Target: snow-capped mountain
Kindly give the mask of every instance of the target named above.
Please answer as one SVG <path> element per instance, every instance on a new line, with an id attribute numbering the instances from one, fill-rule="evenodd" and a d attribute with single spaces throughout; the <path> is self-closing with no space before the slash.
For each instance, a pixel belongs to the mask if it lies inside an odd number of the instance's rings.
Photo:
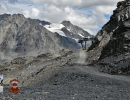
<path id="1" fill-rule="evenodd" d="M 72 24 L 70 21 L 63 21 L 63 22 L 59 24 L 55 24 L 45 25 L 44 27 L 50 31 L 54 33 L 56 32 L 57 33 L 62 36 L 71 38 L 77 40 L 87 37 L 93 36 L 88 33 L 88 32 L 77 26 Z"/>

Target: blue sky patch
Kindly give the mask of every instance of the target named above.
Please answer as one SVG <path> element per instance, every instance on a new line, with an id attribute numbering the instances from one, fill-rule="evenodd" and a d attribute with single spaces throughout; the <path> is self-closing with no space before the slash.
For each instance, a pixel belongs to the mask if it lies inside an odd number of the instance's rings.
<path id="1" fill-rule="evenodd" d="M 107 14 L 104 15 L 107 20 L 109 20 L 111 15 Z"/>

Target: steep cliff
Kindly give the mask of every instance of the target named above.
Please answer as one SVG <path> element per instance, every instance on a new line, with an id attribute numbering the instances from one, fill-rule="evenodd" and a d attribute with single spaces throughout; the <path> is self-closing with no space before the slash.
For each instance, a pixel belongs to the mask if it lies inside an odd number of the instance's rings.
<path id="1" fill-rule="evenodd" d="M 113 15 L 110 17 L 110 21 L 104 25 L 100 31 L 97 34 L 93 42 L 88 51 L 89 56 L 87 60 L 94 64 L 99 64 L 101 68 L 100 69 L 101 71 L 106 72 L 113 74 L 130 74 L 129 69 L 130 71 L 130 0 L 126 0 L 117 3 L 117 8 L 113 11 Z"/>

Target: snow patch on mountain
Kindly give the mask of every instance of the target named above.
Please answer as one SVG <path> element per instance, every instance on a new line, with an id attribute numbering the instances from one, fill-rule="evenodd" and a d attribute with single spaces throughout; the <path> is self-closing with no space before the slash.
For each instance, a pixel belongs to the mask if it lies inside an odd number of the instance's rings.
<path id="1" fill-rule="evenodd" d="M 60 24 L 51 24 L 49 25 L 45 25 L 44 27 L 50 31 L 54 33 L 57 32 L 59 35 L 67 37 L 65 36 L 67 35 L 63 34 L 65 33 L 60 30 L 64 27 L 66 27 L 64 25 Z"/>
<path id="2" fill-rule="evenodd" d="M 71 38 L 74 39 L 78 44 L 79 39 Z"/>
<path id="3" fill-rule="evenodd" d="M 78 33 L 80 36 L 84 38 L 84 36 L 82 34 Z"/>

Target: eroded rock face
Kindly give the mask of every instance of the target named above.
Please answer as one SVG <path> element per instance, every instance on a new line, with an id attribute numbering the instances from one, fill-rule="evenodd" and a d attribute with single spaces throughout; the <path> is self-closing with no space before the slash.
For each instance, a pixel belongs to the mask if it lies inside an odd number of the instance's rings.
<path id="1" fill-rule="evenodd" d="M 109 22 L 103 26 L 101 30 L 99 31 L 94 40 L 92 45 L 91 45 L 89 49 L 89 54 L 90 52 L 92 53 L 88 56 L 93 56 L 88 59 L 91 63 L 92 62 L 95 60 L 101 60 L 97 62 L 101 67 L 102 65 L 101 71 L 106 72 L 108 72 L 112 74 L 130 74 L 129 70 L 130 66 L 130 0 L 126 0 L 117 3 L 117 7 L 116 10 L 113 11 L 113 15 L 111 17 Z"/>

